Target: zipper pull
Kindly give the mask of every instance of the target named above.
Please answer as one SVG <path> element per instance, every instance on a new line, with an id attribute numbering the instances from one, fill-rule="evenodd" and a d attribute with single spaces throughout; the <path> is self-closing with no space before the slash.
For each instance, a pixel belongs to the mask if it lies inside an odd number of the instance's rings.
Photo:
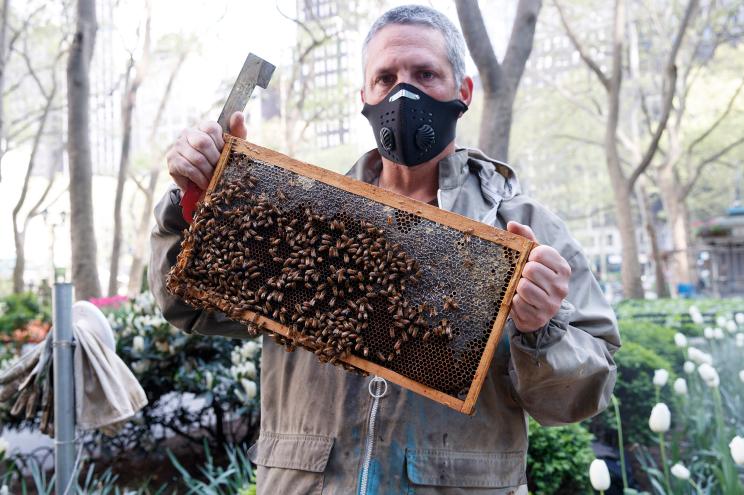
<path id="1" fill-rule="evenodd" d="M 387 381 L 383 378 L 378 376 L 374 376 L 370 381 L 368 385 L 368 390 L 370 395 L 375 399 L 379 399 L 385 396 L 387 392 L 388 388 Z M 378 382 L 385 386 L 380 394 L 380 386 L 377 386 Z M 372 387 L 375 383 L 375 390 L 374 393 Z"/>

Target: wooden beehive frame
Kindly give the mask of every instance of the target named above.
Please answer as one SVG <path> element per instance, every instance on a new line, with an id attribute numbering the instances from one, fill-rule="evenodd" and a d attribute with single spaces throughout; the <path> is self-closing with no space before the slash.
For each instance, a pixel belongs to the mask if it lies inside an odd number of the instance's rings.
<path id="1" fill-rule="evenodd" d="M 419 394 L 466 414 L 472 414 L 480 391 L 501 336 L 520 274 L 535 243 L 524 238 L 468 218 L 353 179 L 294 159 L 277 152 L 225 134 L 225 145 L 203 201 L 208 202 L 228 163 L 232 152 L 244 153 L 248 158 L 267 163 L 344 190 L 368 199 L 429 220 L 472 236 L 476 236 L 512 249 L 520 254 L 514 272 L 510 280 L 481 358 L 467 394 L 464 400 L 427 386 L 380 365 L 358 356 L 351 354 L 341 360 L 363 371 L 382 377 Z M 265 329 L 290 339 L 294 339 L 296 331 L 273 320 L 252 311 L 246 311 L 239 319 L 256 323 Z M 209 297 L 208 293 L 189 285 L 186 294 L 190 299 L 203 300 L 225 312 L 229 310 L 229 303 L 220 299 Z M 174 274 L 179 275 L 187 266 L 193 248 L 187 242 L 179 255 Z"/>

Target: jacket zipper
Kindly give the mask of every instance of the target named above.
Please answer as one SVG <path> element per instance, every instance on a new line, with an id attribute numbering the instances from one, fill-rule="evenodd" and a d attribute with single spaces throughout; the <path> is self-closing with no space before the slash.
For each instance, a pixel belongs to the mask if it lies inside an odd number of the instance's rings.
<path id="1" fill-rule="evenodd" d="M 367 495 L 369 476 L 369 471 L 374 444 L 376 418 L 380 399 L 387 393 L 387 382 L 381 377 L 375 376 L 369 383 L 368 390 L 373 399 L 372 405 L 369 416 L 369 423 L 366 441 L 365 454 L 362 469 L 359 495 Z M 372 389 L 374 383 L 374 393 Z"/>

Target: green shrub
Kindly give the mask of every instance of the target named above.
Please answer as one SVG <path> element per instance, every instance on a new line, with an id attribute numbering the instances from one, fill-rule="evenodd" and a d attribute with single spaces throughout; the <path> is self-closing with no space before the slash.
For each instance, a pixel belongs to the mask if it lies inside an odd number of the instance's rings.
<path id="1" fill-rule="evenodd" d="M 534 494 L 553 494 L 557 495 L 566 494 L 589 493 L 591 489 L 589 482 L 588 472 L 589 466 L 594 457 L 591 447 L 593 436 L 587 429 L 579 424 L 574 424 L 561 427 L 542 427 L 530 418 L 529 429 L 529 448 L 527 460 L 527 473 L 529 489 Z"/>
<path id="2" fill-rule="evenodd" d="M 667 370 L 671 372 L 673 370 L 680 374 L 684 361 L 684 355 L 674 342 L 675 329 L 649 322 L 634 320 L 621 320 L 619 323 L 619 329 L 623 344 L 634 342 L 644 348 L 652 351 L 672 364 L 673 368 Z"/>
<path id="3" fill-rule="evenodd" d="M 51 309 L 39 303 L 37 296 L 31 293 L 18 293 L 9 295 L 0 300 L 0 335 L 9 334 L 15 330 L 22 327 L 32 320 L 39 320 L 47 322 L 51 321 Z"/>
<path id="4" fill-rule="evenodd" d="M 618 370 L 618 377 L 614 392 L 619 401 L 622 419 L 622 425 L 625 443 L 629 445 L 633 443 L 650 444 L 654 437 L 648 426 L 648 420 L 651 410 L 657 401 L 653 378 L 654 370 L 663 368 L 671 371 L 671 364 L 667 360 L 640 344 L 631 341 L 624 342 L 622 348 L 614 355 Z M 605 443 L 617 446 L 617 432 L 614 412 L 611 407 L 591 421 L 591 431 Z M 661 390 L 661 400 L 669 403 L 671 396 L 671 387 L 674 377 L 670 376 L 669 383 Z"/>

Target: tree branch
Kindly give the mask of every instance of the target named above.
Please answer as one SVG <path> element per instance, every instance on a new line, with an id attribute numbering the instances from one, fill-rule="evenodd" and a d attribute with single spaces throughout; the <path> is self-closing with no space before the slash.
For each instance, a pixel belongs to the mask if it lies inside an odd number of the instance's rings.
<path id="1" fill-rule="evenodd" d="M 698 0 L 689 0 L 682 20 L 679 26 L 669 53 L 666 68 L 666 84 L 663 92 L 664 96 L 664 100 L 662 110 L 662 115 L 657 125 L 656 130 L 647 148 L 641 161 L 629 178 L 627 184 L 628 190 L 632 190 L 636 181 L 650 164 L 654 157 L 658 148 L 659 142 L 665 130 L 671 111 L 675 94 L 677 77 L 676 58 L 689 23 L 698 5 Z"/>
<path id="2" fill-rule="evenodd" d="M 455 0 L 458 17 L 468 49 L 481 77 L 481 82 L 486 93 L 496 93 L 503 80 L 502 67 L 495 54 L 477 0 Z"/>
<path id="3" fill-rule="evenodd" d="M 688 196 L 692 190 L 695 184 L 701 175 L 704 168 L 708 165 L 717 161 L 735 148 L 743 144 L 744 144 L 744 135 L 738 139 L 730 143 L 722 149 L 699 162 L 692 177 L 682 189 L 680 193 L 680 199 L 684 201 Z"/>
<path id="4" fill-rule="evenodd" d="M 510 86 L 514 89 L 518 87 L 520 81 L 524 71 L 526 63 L 532 51 L 534 35 L 538 16 L 542 5 L 542 0 L 520 0 L 518 4 L 515 18 L 513 24 L 507 49 L 503 61 L 503 70 L 504 74 L 509 81 Z"/>
<path id="5" fill-rule="evenodd" d="M 598 64 L 591 57 L 580 43 L 575 33 L 569 25 L 562 8 L 558 0 L 553 0 L 553 4 L 557 8 L 561 22 L 568 37 L 572 44 L 579 54 L 580 57 L 589 68 L 591 70 L 595 73 L 604 88 L 608 91 L 610 91 L 610 79 L 602 70 Z"/>

